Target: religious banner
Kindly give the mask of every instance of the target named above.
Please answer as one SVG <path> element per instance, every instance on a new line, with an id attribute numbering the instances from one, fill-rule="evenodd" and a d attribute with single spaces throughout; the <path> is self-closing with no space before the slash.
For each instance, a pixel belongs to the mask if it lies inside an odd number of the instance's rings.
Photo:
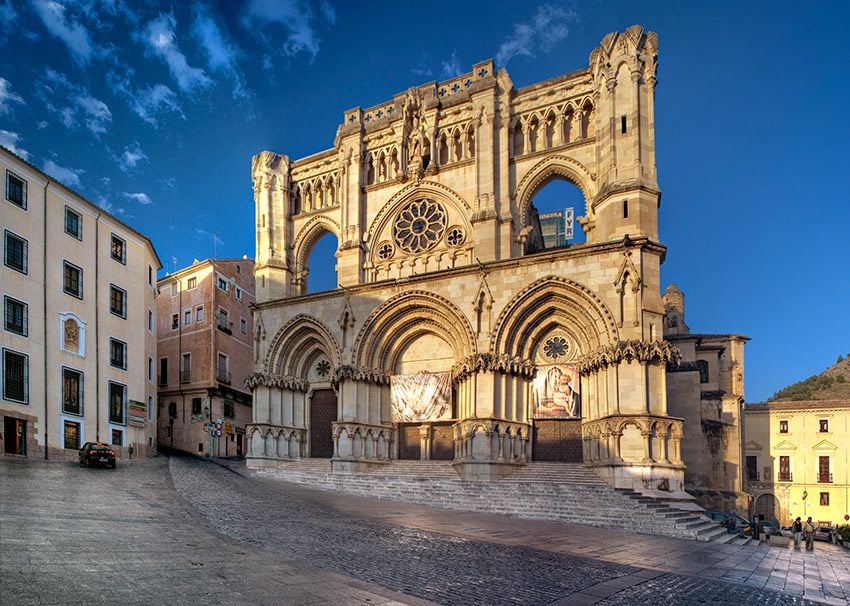
<path id="1" fill-rule="evenodd" d="M 534 398 L 532 416 L 539 419 L 552 418 L 577 418 L 580 414 L 580 386 L 578 370 L 575 365 L 538 366 L 534 386 Z"/>
<path id="2" fill-rule="evenodd" d="M 431 373 L 422 372 L 414 375 L 395 375 L 391 377 L 391 390 L 392 422 L 415 422 L 449 420 L 452 414 L 451 399 L 451 376 L 449 372 Z"/>

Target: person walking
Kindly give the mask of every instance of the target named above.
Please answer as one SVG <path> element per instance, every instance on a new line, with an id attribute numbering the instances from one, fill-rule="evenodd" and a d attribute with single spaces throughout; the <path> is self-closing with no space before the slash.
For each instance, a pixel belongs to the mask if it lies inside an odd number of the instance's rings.
<path id="1" fill-rule="evenodd" d="M 794 537 L 794 549 L 799 551 L 803 527 L 800 517 L 797 517 L 792 525 L 792 529 Z"/>
<path id="2" fill-rule="evenodd" d="M 812 517 L 808 517 L 806 522 L 803 527 L 805 538 L 807 551 L 813 551 L 813 546 L 815 527 L 812 521 Z"/>

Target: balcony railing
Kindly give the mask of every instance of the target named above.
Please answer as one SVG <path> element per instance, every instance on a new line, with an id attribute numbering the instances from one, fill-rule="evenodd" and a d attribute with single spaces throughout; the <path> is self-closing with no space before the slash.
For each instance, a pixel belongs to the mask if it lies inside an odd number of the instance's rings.
<path id="1" fill-rule="evenodd" d="M 232 334 L 232 328 L 231 330 L 232 322 L 220 318 L 218 324 L 218 329 L 228 334 Z"/>
<path id="2" fill-rule="evenodd" d="M 760 480 L 760 475 L 758 471 L 753 471 L 747 470 L 746 474 L 746 478 L 747 480 L 752 482 L 756 482 Z"/>
<path id="3" fill-rule="evenodd" d="M 829 473 L 819 473 L 818 476 L 818 482 L 821 483 L 832 483 L 833 481 L 833 474 Z"/>
<path id="4" fill-rule="evenodd" d="M 180 373 L 180 383 L 189 383 L 191 380 L 191 371 L 189 370 L 181 370 Z"/>
<path id="5" fill-rule="evenodd" d="M 792 473 L 790 472 L 784 472 L 780 471 L 778 475 L 778 480 L 781 482 L 791 482 L 792 480 Z"/>
<path id="6" fill-rule="evenodd" d="M 229 384 L 231 383 L 231 373 L 224 369 L 219 368 L 217 371 L 217 378 L 218 382 Z"/>

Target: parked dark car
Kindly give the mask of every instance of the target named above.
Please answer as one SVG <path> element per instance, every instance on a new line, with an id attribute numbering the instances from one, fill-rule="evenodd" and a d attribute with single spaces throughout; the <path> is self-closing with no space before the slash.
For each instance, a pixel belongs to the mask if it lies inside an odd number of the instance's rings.
<path id="1" fill-rule="evenodd" d="M 711 520 L 720 524 L 728 528 L 730 519 L 733 521 L 735 530 L 734 532 L 748 532 L 750 526 L 748 521 L 742 516 L 734 512 L 711 511 L 707 511 L 703 514 Z"/>
<path id="2" fill-rule="evenodd" d="M 101 442 L 86 442 L 79 451 L 79 461 L 80 465 L 85 466 L 99 465 L 108 466 L 114 469 L 116 468 L 116 452 L 108 445 Z"/>

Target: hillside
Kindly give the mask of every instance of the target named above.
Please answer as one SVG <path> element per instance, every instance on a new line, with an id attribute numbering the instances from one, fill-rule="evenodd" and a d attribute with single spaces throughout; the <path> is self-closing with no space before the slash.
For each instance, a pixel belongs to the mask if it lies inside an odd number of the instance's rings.
<path id="1" fill-rule="evenodd" d="M 821 373 L 783 388 L 770 397 L 768 401 L 828 400 L 835 399 L 850 399 L 850 353 L 847 357 L 839 356 L 836 363 Z"/>

